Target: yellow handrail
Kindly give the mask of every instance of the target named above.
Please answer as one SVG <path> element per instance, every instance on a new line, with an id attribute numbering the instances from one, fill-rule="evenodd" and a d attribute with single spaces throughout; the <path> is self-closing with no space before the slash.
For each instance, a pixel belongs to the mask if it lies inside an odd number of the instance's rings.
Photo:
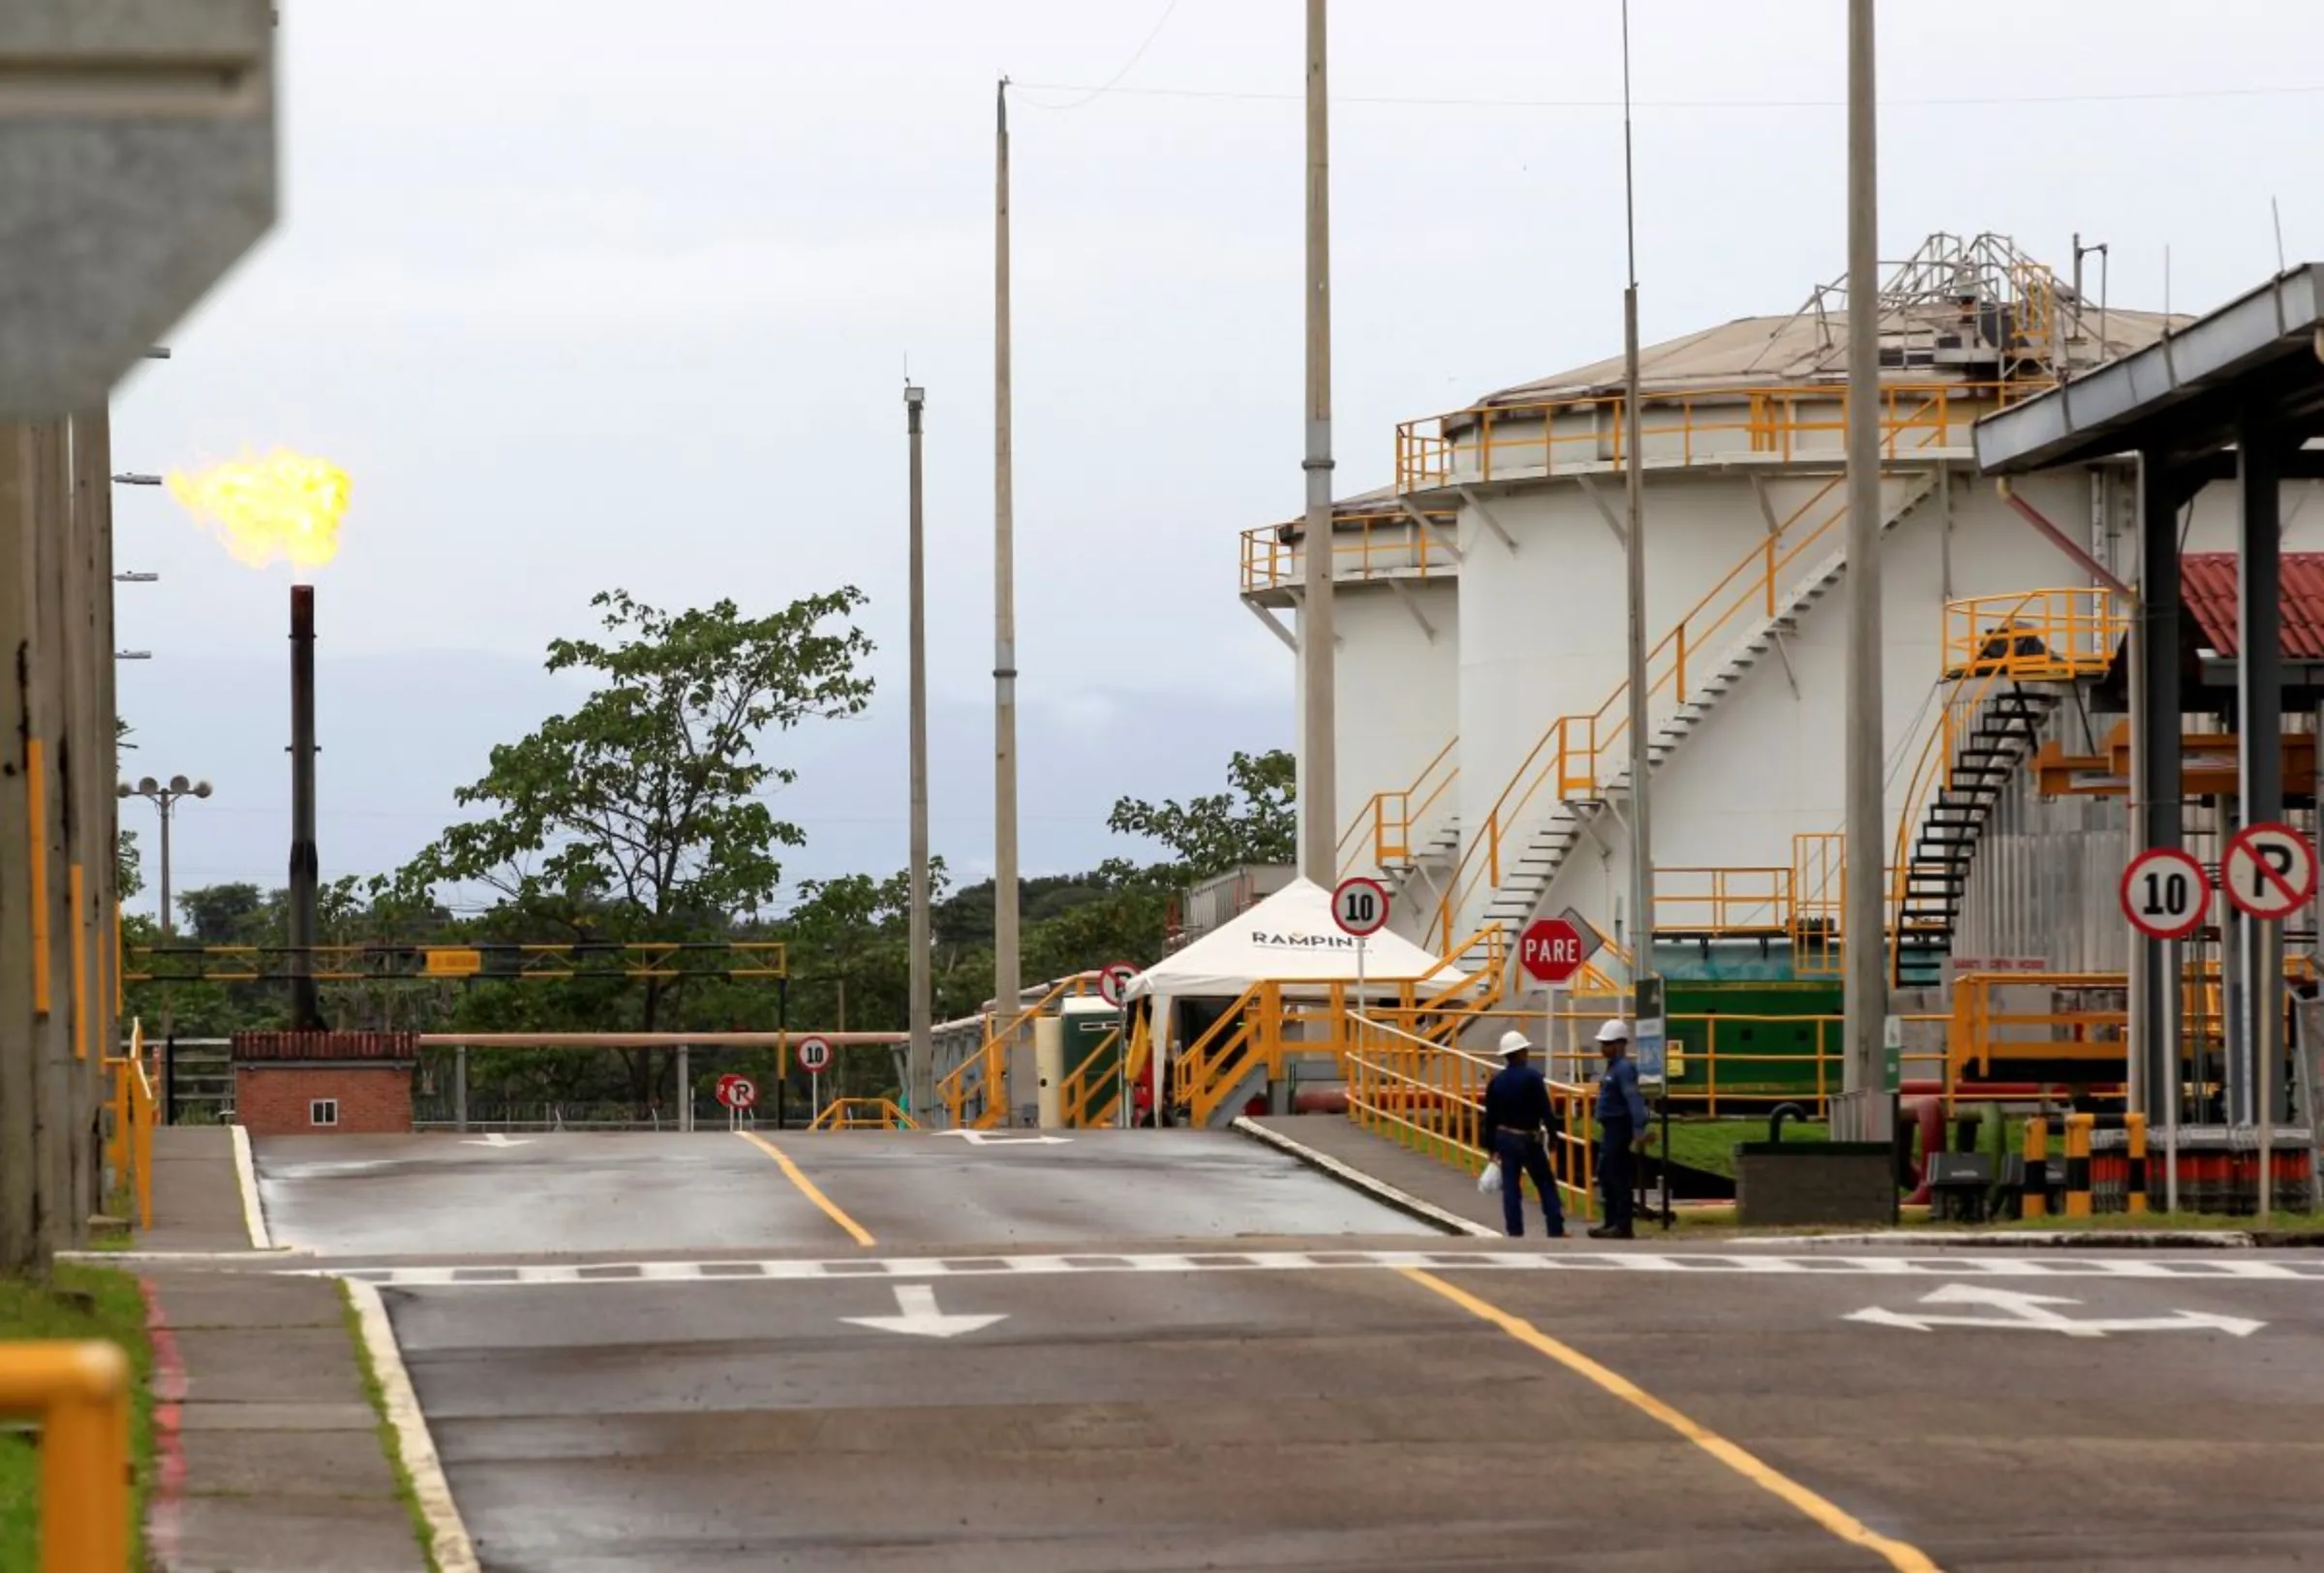
<path id="1" fill-rule="evenodd" d="M 1401 422 L 1396 433 L 1395 488 L 1408 495 L 1451 484 L 1619 470 L 1625 466 L 1626 396 L 1612 392 L 1545 400 L 1484 405 Z M 1792 384 L 1643 395 L 1639 415 L 1649 466 L 1663 450 L 1679 466 L 1748 453 L 1783 462 L 1843 454 L 1846 445 L 1845 386 Z M 1916 451 L 1967 447 L 1974 420 L 1992 409 L 2053 386 L 2047 379 L 1985 383 L 1890 384 L 1880 390 L 1883 456 L 1893 459 Z"/>
<path id="2" fill-rule="evenodd" d="M 152 1227 L 153 1130 L 159 1120 L 153 1078 L 145 1065 L 145 1048 L 140 1022 L 133 1019 L 131 1046 L 128 1055 L 107 1057 L 103 1063 L 109 1075 L 107 1101 L 111 1118 L 105 1145 L 105 1161 L 114 1176 L 131 1180 L 138 1211 L 138 1227 L 148 1230 Z"/>
<path id="3" fill-rule="evenodd" d="M 121 1349 L 108 1342 L 0 1342 L 0 1414 L 36 1417 L 40 1424 L 40 1519 L 43 1573 L 118 1573 L 128 1565 L 130 1550 L 130 1363 Z"/>
<path id="4" fill-rule="evenodd" d="M 981 1045 L 936 1084 L 939 1097 L 947 1107 L 953 1127 L 992 1128 L 1000 1125 L 1007 1115 L 1005 1095 L 996 1098 L 994 1093 L 1005 1083 L 1005 1059 L 1008 1046 L 1036 1019 L 1066 998 L 1093 994 L 1100 972 L 1087 971 L 1055 981 L 1032 1003 L 1008 1020 L 1006 1026 L 990 1031 Z M 982 1091 L 986 1099 L 973 1121 L 966 1118 L 965 1105 L 972 1091 Z M 976 1087 L 970 1087 L 970 1072 L 976 1072 Z"/>
<path id="5" fill-rule="evenodd" d="M 1376 1013 L 1349 1014 L 1352 1046 L 1345 1055 L 1348 1114 L 1355 1124 L 1475 1174 L 1483 1168 L 1483 1090 L 1503 1063 L 1399 1029 Z M 1595 1155 L 1587 1134 L 1593 1089 L 1553 1080 L 1549 1086 L 1560 1123 L 1550 1158 L 1558 1187 L 1580 1216 L 1592 1217 Z"/>
<path id="6" fill-rule="evenodd" d="M 2128 618 L 2112 590 L 2081 587 L 2024 591 L 1955 600 L 1944 608 L 1945 694 L 1908 782 L 1888 870 L 1890 925 L 1893 941 L 1908 933 L 1905 908 L 1915 867 L 1911 847 L 1934 792 L 1955 781 L 1961 736 L 1974 725 L 1997 682 L 2063 682 L 2105 673 L 2112 665 L 2115 650 L 2128 631 Z M 1901 975 L 1902 946 L 1891 942 L 1888 972 L 1893 986 Z"/>
<path id="7" fill-rule="evenodd" d="M 1463 826 L 1463 851 L 1445 886 L 1428 937 L 1449 936 L 1460 910 L 1479 887 L 1498 889 L 1503 878 L 1502 837 L 1517 822 L 1543 786 L 1553 782 L 1558 801 L 1599 789 L 1599 762 L 1627 732 L 1627 676 L 1593 713 L 1554 720 L 1527 754 L 1481 824 Z M 1678 704 L 1687 701 L 1687 657 L 1749 607 L 1761 616 L 1774 616 L 1782 577 L 1846 515 L 1846 502 L 1786 545 L 1792 529 L 1841 485 L 1843 474 L 1829 478 L 1711 588 L 1648 654 L 1649 698 L 1672 686 Z M 1657 660 L 1669 656 L 1656 676 Z M 1713 602 L 1728 596 L 1714 615 Z"/>
<path id="8" fill-rule="evenodd" d="M 1422 823 L 1458 776 L 1456 734 L 1424 765 L 1409 786 L 1377 792 L 1361 806 L 1337 842 L 1339 871 L 1342 877 L 1361 872 L 1362 833 L 1368 822 L 1371 832 L 1373 869 L 1387 869 L 1391 859 L 1412 857 L 1411 835 L 1414 825 Z"/>
<path id="9" fill-rule="evenodd" d="M 1457 567 L 1457 559 L 1442 540 L 1399 509 L 1335 512 L 1330 571 L 1334 581 L 1379 577 L 1424 577 L 1448 572 Z M 1240 540 L 1240 589 L 1246 595 L 1295 587 L 1304 582 L 1303 520 L 1242 530 Z M 1449 533 L 1456 527 L 1456 516 L 1446 510 L 1424 510 L 1424 516 Z"/>
<path id="10" fill-rule="evenodd" d="M 1068 1128 L 1092 1128 L 1109 1124 L 1119 1095 L 1117 1083 L 1124 1070 L 1111 1064 L 1106 1067 L 1113 1073 L 1102 1079 L 1095 1072 L 1100 1060 L 1120 1044 L 1121 1033 L 1118 1027 L 1108 1032 L 1059 1082 L 1059 1096 L 1062 1124 Z M 1106 1099 L 1102 1110 L 1097 1106 L 1100 1098 Z"/>
<path id="11" fill-rule="evenodd" d="M 882 1096 L 845 1096 L 834 1099 L 810 1122 L 809 1128 L 840 1130 L 868 1129 L 910 1130 L 919 1128 L 917 1123 L 895 1100 Z"/>

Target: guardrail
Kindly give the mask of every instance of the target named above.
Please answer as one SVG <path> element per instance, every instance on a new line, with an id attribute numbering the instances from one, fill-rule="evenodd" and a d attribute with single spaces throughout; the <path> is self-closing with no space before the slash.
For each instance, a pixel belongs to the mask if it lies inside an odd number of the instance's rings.
<path id="1" fill-rule="evenodd" d="M 159 1122 L 159 1105 L 152 1075 L 148 1072 L 140 1022 L 133 1021 L 129 1053 L 103 1061 L 108 1074 L 107 1126 L 103 1153 L 109 1178 L 132 1188 L 138 1211 L 138 1228 L 152 1228 L 153 1131 Z"/>
<path id="2" fill-rule="evenodd" d="M 1396 432 L 1395 489 L 1405 495 L 1455 484 L 1618 471 L 1626 467 L 1627 399 L 1614 392 L 1545 400 L 1488 404 L 1400 422 Z M 1843 386 L 1788 384 L 1641 395 L 1640 439 L 1647 462 L 1682 466 L 1750 455 L 1779 462 L 1844 457 L 1847 446 L 1846 389 Z M 1888 384 L 1879 390 L 1881 452 L 1891 460 L 1921 451 L 1967 448 L 1975 419 L 1999 407 L 2056 386 L 2052 380 L 1985 383 Z"/>
<path id="3" fill-rule="evenodd" d="M 34 1418 L 41 1427 L 39 1491 L 42 1573 L 120 1573 L 130 1564 L 131 1369 L 124 1351 L 109 1342 L 89 1341 L 0 1343 L 0 1414 Z"/>
<path id="4" fill-rule="evenodd" d="M 1101 972 L 1092 970 L 1055 981 L 1031 1005 L 1025 1006 L 999 1028 L 990 1028 L 982 1044 L 937 1083 L 936 1092 L 954 1128 L 994 1128 L 1008 1117 L 1006 1095 L 1006 1058 L 1009 1047 L 1030 1029 L 1031 1023 L 1065 999 L 1094 994 Z M 973 1117 L 967 1112 L 968 1099 L 981 1095 L 982 1102 Z"/>
<path id="5" fill-rule="evenodd" d="M 1429 1040 L 1364 1013 L 1347 1012 L 1346 1018 L 1353 1044 L 1346 1054 L 1348 1114 L 1356 1125 L 1474 1175 L 1482 1171 L 1488 1156 L 1483 1140 L 1483 1094 L 1486 1082 L 1503 1066 L 1500 1060 Z M 1569 1208 L 1581 1218 L 1594 1217 L 1594 1145 L 1589 1138 L 1593 1088 L 1551 1080 L 1550 1092 L 1559 1122 L 1550 1156 L 1552 1172 Z M 1519 1177 L 1508 1176 L 1504 1184 L 1522 1184 Z"/>
<path id="6" fill-rule="evenodd" d="M 894 1100 L 881 1096 L 842 1096 L 835 1099 L 824 1107 L 808 1126 L 810 1130 L 854 1130 L 858 1129 L 911 1130 L 919 1128 L 916 1122 Z"/>
<path id="7" fill-rule="evenodd" d="M 1448 543 L 1399 509 L 1338 512 L 1333 515 L 1330 571 L 1335 582 L 1386 577 L 1423 578 L 1455 571 L 1460 560 Z M 1247 595 L 1296 587 L 1304 582 L 1305 563 L 1304 521 L 1245 529 L 1240 536 L 1240 590 Z M 1446 509 L 1422 512 L 1430 525 L 1451 535 L 1456 526 L 1456 516 Z"/>

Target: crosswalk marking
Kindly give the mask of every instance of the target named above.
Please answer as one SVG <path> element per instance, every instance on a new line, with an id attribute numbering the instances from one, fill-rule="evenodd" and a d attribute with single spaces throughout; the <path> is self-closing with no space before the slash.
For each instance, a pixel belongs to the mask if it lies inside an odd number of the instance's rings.
<path id="1" fill-rule="evenodd" d="M 824 1260 L 650 1261 L 589 1263 L 465 1263 L 445 1265 L 295 1269 L 296 1275 L 345 1277 L 385 1287 L 500 1288 L 580 1284 L 878 1280 L 979 1277 L 1029 1277 L 1090 1273 L 1184 1273 L 1419 1269 L 1436 1272 L 1518 1272 L 1764 1276 L 1980 1277 L 2014 1279 L 2140 1279 L 2324 1282 L 2324 1261 L 2082 1258 L 2026 1254 L 1881 1256 L 1585 1251 L 1524 1252 L 1327 1249 L 1291 1251 L 877 1257 Z"/>

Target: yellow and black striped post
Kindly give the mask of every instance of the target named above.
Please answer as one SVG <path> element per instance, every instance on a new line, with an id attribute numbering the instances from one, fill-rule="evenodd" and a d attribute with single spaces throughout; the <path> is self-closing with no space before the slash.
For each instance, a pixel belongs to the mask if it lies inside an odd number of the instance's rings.
<path id="1" fill-rule="evenodd" d="M 2148 1117 L 2142 1113 L 2128 1111 L 2125 1116 L 2127 1157 L 2126 1211 L 2134 1216 L 2148 1212 Z"/>
<path id="2" fill-rule="evenodd" d="M 2064 1119 L 2064 1144 L 2065 1167 L 2064 1212 L 2066 1217 L 2087 1218 L 2093 1213 L 2091 1148 L 2095 1117 L 2089 1113 L 2070 1113 Z"/>
<path id="3" fill-rule="evenodd" d="M 2046 1153 L 2048 1123 L 2043 1117 L 2028 1120 L 2025 1129 L 2023 1152 L 2024 1180 L 2023 1184 L 2022 1216 L 2029 1218 L 2045 1217 L 2047 1209 L 2047 1167 Z"/>

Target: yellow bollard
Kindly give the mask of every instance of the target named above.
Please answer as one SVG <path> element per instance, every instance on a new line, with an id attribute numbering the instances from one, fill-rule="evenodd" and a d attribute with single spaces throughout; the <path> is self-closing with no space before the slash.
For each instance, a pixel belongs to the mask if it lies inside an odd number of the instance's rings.
<path id="1" fill-rule="evenodd" d="M 2028 1120 L 2025 1129 L 2023 1154 L 2024 1173 L 2023 1217 L 2030 1218 L 2045 1217 L 2047 1211 L 2046 1188 L 2047 1172 L 2046 1152 L 2048 1122 L 2041 1118 Z"/>
<path id="2" fill-rule="evenodd" d="M 2142 1113 L 2130 1112 L 2125 1115 L 2127 1156 L 2126 1211 L 2133 1215 L 2144 1215 L 2148 1210 L 2148 1117 Z"/>
<path id="3" fill-rule="evenodd" d="M 122 1351 L 111 1343 L 50 1342 L 0 1344 L 0 1413 L 35 1414 L 42 1423 L 40 1498 L 43 1573 L 119 1573 L 128 1563 L 130 1366 Z"/>
<path id="4" fill-rule="evenodd" d="M 2064 1210 L 2066 1217 L 2085 1218 L 2092 1215 L 2091 1141 L 2095 1126 L 2095 1116 L 2088 1113 L 2070 1113 L 2064 1119 L 2065 1173 Z"/>

